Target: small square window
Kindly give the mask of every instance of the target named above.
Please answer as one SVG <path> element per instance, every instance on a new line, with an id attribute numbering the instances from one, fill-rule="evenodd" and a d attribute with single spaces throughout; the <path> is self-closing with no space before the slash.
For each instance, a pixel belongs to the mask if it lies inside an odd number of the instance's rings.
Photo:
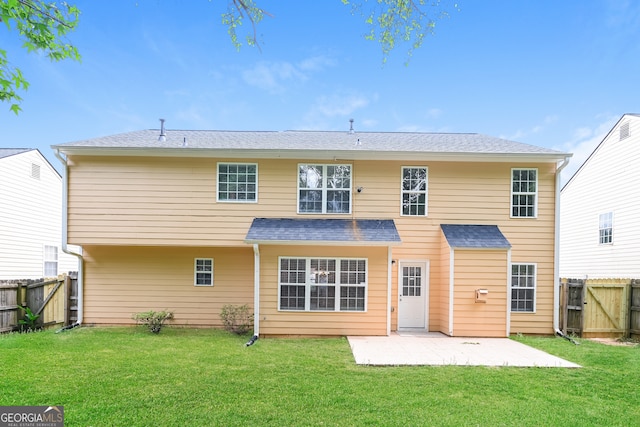
<path id="1" fill-rule="evenodd" d="M 194 282 L 195 286 L 213 286 L 213 259 L 196 258 L 195 263 Z"/>
<path id="2" fill-rule="evenodd" d="M 218 163 L 218 181 L 217 200 L 221 202 L 257 202 L 258 180 L 258 169 L 257 164 Z"/>

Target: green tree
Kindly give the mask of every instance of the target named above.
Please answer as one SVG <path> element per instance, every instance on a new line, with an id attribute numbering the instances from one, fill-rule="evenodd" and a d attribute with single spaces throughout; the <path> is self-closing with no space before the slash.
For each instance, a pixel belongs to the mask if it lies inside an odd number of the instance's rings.
<path id="1" fill-rule="evenodd" d="M 0 21 L 4 23 L 9 31 L 17 31 L 23 42 L 23 46 L 28 52 L 37 51 L 42 52 L 53 61 L 58 61 L 69 58 L 79 60 L 80 56 L 76 48 L 66 41 L 65 36 L 76 28 L 80 12 L 77 8 L 64 2 L 56 3 L 47 3 L 41 0 L 0 0 Z M 8 59 L 6 50 L 0 49 L 0 101 L 11 103 L 10 110 L 17 114 L 21 109 L 19 105 L 22 99 L 16 91 L 28 89 L 29 84 L 18 67 L 12 65 Z"/>
<path id="2" fill-rule="evenodd" d="M 410 57 L 414 50 L 422 46 L 425 36 L 433 34 L 437 21 L 448 16 L 447 8 L 458 9 L 458 5 L 448 0 L 341 0 L 343 4 L 350 7 L 352 14 L 362 16 L 369 27 L 369 31 L 363 36 L 368 40 L 376 41 L 381 45 L 384 63 L 392 50 L 400 43 L 409 43 L 408 56 Z M 228 26 L 228 32 L 232 42 L 239 49 L 242 44 L 238 37 L 237 30 L 247 19 L 251 24 L 251 30 L 246 36 L 245 43 L 250 46 L 259 46 L 256 35 L 256 26 L 266 16 L 271 16 L 267 11 L 258 6 L 256 0 L 229 0 L 227 10 L 222 16 L 224 24 Z"/>
<path id="3" fill-rule="evenodd" d="M 341 0 L 343 4 L 351 8 L 351 14 L 360 14 L 371 28 L 364 38 L 381 43 L 384 63 L 396 45 L 403 42 L 409 44 L 408 55 L 421 46 L 426 35 L 433 33 L 437 21 L 448 15 L 442 3 L 449 3 L 449 0 Z M 23 42 L 23 46 L 30 52 L 35 51 L 42 52 L 54 62 L 66 59 L 80 60 L 80 55 L 76 47 L 67 41 L 66 36 L 75 29 L 79 21 L 80 12 L 78 8 L 65 2 L 46 2 L 42 0 L 0 0 L 0 22 L 4 23 L 9 31 L 17 31 Z M 247 33 L 245 41 L 246 45 L 259 47 L 256 28 L 265 16 L 272 16 L 257 4 L 264 0 L 227 0 L 227 10 L 222 15 L 222 23 L 227 26 L 231 42 L 239 49 L 243 43 L 238 37 L 237 31 L 246 19 L 251 23 L 251 30 Z M 28 89 L 29 84 L 18 67 L 12 65 L 7 56 L 7 51 L 0 48 L 0 101 L 10 102 L 10 110 L 17 114 L 21 111 L 20 104 L 22 99 L 17 91 Z M 453 8 L 457 8 L 457 4 L 453 4 Z"/>

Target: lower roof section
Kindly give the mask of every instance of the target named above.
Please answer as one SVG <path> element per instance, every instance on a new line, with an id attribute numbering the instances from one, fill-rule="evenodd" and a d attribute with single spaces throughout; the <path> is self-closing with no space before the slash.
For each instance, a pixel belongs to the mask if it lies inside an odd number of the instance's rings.
<path id="1" fill-rule="evenodd" d="M 496 225 L 471 225 L 449 224 L 441 224 L 441 228 L 448 243 L 451 248 L 467 248 L 490 249 L 507 249 L 512 246 Z"/>
<path id="2" fill-rule="evenodd" d="M 245 238 L 245 243 L 256 244 L 305 244 L 338 245 L 386 246 L 400 244 L 401 240 L 393 220 L 357 219 L 299 219 L 277 218 L 255 218 Z"/>

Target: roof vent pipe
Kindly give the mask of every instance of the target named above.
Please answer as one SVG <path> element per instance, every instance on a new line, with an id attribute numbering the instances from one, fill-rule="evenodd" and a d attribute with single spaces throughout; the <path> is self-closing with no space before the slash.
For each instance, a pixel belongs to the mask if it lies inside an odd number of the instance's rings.
<path id="1" fill-rule="evenodd" d="M 348 121 L 350 122 L 350 126 L 349 133 L 352 134 L 355 132 L 353 127 L 354 119 L 352 118 Z"/>
<path id="2" fill-rule="evenodd" d="M 166 141 L 166 135 L 164 125 L 165 119 L 159 119 L 161 124 L 160 133 L 158 140 L 158 141 L 162 142 Z"/>

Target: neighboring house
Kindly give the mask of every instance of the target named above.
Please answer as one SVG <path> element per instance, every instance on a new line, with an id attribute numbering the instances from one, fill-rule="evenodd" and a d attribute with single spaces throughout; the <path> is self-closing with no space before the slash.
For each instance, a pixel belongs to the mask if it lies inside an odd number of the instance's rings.
<path id="1" fill-rule="evenodd" d="M 78 270 L 78 258 L 62 253 L 62 217 L 62 181 L 59 174 L 37 149 L 12 149 L 0 148 L 0 280 L 35 279 L 46 277 L 55 277 L 59 274 Z"/>
<path id="2" fill-rule="evenodd" d="M 612 278 L 640 279 L 640 166 L 640 114 L 624 114 L 584 163 L 561 190 L 561 207 L 560 271 L 563 278 L 585 279 Z"/>
<path id="3" fill-rule="evenodd" d="M 69 243 L 82 246 L 84 255 L 83 322 L 93 324 L 130 324 L 132 313 L 153 309 L 174 311 L 176 325 L 221 326 L 220 311 L 225 304 L 250 305 L 255 312 L 255 333 L 262 335 L 386 335 L 398 329 L 436 331 L 455 336 L 506 336 L 512 333 L 552 334 L 557 324 L 556 214 L 559 191 L 558 170 L 567 162 L 569 154 L 478 134 L 291 131 L 279 132 L 167 131 L 163 129 L 134 132 L 53 146 L 67 164 L 68 184 L 67 217 Z"/>

